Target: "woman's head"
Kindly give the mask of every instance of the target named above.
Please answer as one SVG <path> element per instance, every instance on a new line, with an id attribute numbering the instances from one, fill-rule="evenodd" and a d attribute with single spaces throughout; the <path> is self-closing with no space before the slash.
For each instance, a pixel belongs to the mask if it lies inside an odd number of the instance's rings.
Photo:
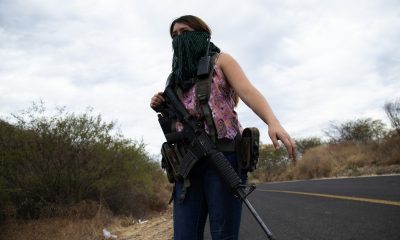
<path id="1" fill-rule="evenodd" d="M 179 35 L 183 32 L 188 31 L 196 31 L 205 32 L 211 35 L 211 30 L 209 26 L 201 19 L 198 17 L 191 15 L 185 15 L 176 19 L 171 23 L 170 28 L 170 36 L 173 37 L 177 35 Z"/>
<path id="2" fill-rule="evenodd" d="M 205 22 L 199 18 L 191 15 L 185 15 L 176 19 L 171 23 L 170 30 L 170 34 L 172 38 L 172 45 L 174 54 L 172 64 L 173 81 L 185 91 L 189 89 L 193 84 L 192 79 L 197 76 L 197 70 L 200 58 L 206 55 L 211 56 L 220 52 L 220 49 L 213 44 L 210 40 L 211 34 L 211 30 Z"/>

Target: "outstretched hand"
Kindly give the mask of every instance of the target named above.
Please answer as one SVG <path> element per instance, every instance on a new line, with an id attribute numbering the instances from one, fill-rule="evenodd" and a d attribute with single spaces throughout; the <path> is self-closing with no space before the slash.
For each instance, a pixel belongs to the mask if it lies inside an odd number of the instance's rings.
<path id="1" fill-rule="evenodd" d="M 269 125 L 268 133 L 276 150 L 280 148 L 278 140 L 280 140 L 285 146 L 288 152 L 289 156 L 289 157 L 293 159 L 293 161 L 296 161 L 296 145 L 294 141 L 285 130 L 278 122 L 277 124 Z"/>

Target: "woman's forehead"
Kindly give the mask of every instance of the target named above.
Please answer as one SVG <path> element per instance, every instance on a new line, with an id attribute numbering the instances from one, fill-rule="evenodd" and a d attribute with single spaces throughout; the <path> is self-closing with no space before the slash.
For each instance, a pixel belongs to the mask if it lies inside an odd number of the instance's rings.
<path id="1" fill-rule="evenodd" d="M 173 31 L 174 31 L 185 28 L 192 29 L 190 26 L 184 23 L 180 23 L 179 22 L 175 23 L 173 27 Z"/>

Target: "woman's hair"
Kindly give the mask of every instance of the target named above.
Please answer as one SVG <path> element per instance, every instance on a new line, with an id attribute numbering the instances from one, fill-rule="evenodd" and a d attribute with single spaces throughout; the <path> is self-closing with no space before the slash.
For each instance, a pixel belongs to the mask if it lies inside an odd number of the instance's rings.
<path id="1" fill-rule="evenodd" d="M 191 15 L 185 15 L 176 19 L 171 23 L 170 28 L 170 34 L 172 38 L 173 29 L 176 22 L 177 23 L 182 23 L 187 25 L 196 31 L 206 32 L 211 35 L 211 30 L 209 26 L 201 19 L 198 17 Z"/>

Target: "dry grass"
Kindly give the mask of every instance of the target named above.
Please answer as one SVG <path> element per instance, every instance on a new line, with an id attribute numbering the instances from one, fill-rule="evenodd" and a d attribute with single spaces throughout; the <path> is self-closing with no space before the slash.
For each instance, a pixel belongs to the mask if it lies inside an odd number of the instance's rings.
<path id="1" fill-rule="evenodd" d="M 104 239 L 103 232 L 104 227 L 113 234 L 117 235 L 119 239 L 140 239 L 145 240 L 156 239 L 163 240 L 172 238 L 172 209 L 169 207 L 166 211 L 150 213 L 145 219 L 140 219 L 146 223 L 140 224 L 138 219 L 131 216 L 112 216 L 109 211 L 103 211 L 99 212 L 93 217 L 88 219 L 77 217 L 57 217 L 35 220 L 24 221 L 22 220 L 12 220 L 0 226 L 1 235 L 0 239 L 25 240 L 90 240 L 98 240 Z"/>
<path id="2" fill-rule="evenodd" d="M 140 224 L 138 219 L 128 218 L 116 218 L 111 226 L 110 224 L 110 229 L 112 233 L 118 236 L 118 239 L 127 240 L 132 240 L 136 239 L 145 240 L 163 240 L 172 239 L 173 232 L 172 209 L 170 206 L 167 210 L 160 213 L 155 213 L 145 219 L 141 220 L 145 222 L 142 224 Z"/>
<path id="3" fill-rule="evenodd" d="M 41 219 L 26 221 L 12 219 L 0 226 L 1 239 L 26 240 L 46 240 L 55 239 L 59 240 L 98 239 L 104 239 L 102 232 L 103 227 L 109 229 L 121 239 L 172 239 L 172 219 L 171 208 L 161 214 L 154 212 L 147 216 L 148 223 L 144 224 L 138 224 L 138 219 L 131 217 L 114 217 L 110 211 L 94 202 L 85 201 L 76 205 L 67 207 L 49 206 L 42 211 Z M 277 181 L 331 177 L 400 173 L 400 136 L 390 136 L 380 143 L 360 144 L 351 143 L 331 145 L 324 145 L 309 149 L 298 162 L 285 168 L 277 169 L 273 172 L 258 171 L 253 177 L 252 182 Z M 160 184 L 152 189 L 156 193 L 151 203 L 151 209 L 158 211 L 164 207 L 169 195 L 171 186 Z M 12 210 L 7 216 L 13 216 Z"/>
<path id="4" fill-rule="evenodd" d="M 351 144 L 344 144 L 340 145 L 332 145 L 315 147 L 306 152 L 301 160 L 293 170 L 294 179 L 306 179 L 326 177 L 337 176 L 341 175 L 349 169 L 355 171 L 358 167 L 362 167 L 365 165 L 370 165 L 371 156 L 362 146 Z"/>
<path id="5" fill-rule="evenodd" d="M 277 181 L 284 181 L 298 179 L 306 179 L 332 177 L 349 176 L 374 175 L 389 174 L 400 173 L 400 135 L 394 135 L 386 138 L 379 143 L 373 142 L 367 144 L 349 143 L 326 145 L 317 146 L 306 151 L 300 160 L 295 164 L 270 172 L 260 171 L 252 175 L 252 182 Z"/>
<path id="6" fill-rule="evenodd" d="M 104 228 L 111 229 L 117 225 L 118 233 L 122 237 L 123 229 L 127 231 L 132 228 L 137 229 L 141 226 L 134 226 L 138 221 L 138 217 L 128 216 L 114 216 L 112 212 L 105 206 L 93 201 L 83 201 L 77 204 L 66 206 L 47 203 L 49 204 L 40 208 L 40 218 L 36 220 L 17 220 L 16 208 L 12 205 L 3 208 L 2 212 L 6 217 L 6 222 L 0 222 L 0 230 L 2 233 L 0 239 L 25 240 L 77 240 L 104 239 L 102 230 Z M 146 208 L 140 209 L 143 214 L 139 215 L 148 219 L 151 217 L 158 217 L 162 211 L 165 216 L 156 223 L 165 225 L 165 234 L 160 236 L 170 235 L 170 231 L 169 222 L 163 220 L 168 218 L 168 214 L 164 212 L 169 208 L 167 204 L 170 196 L 171 185 L 159 179 L 159 184 L 152 185 L 154 194 L 150 197 Z M 136 235 L 140 234 L 141 230 L 137 231 Z M 136 238 L 121 238 L 124 239 L 138 239 Z M 131 199 L 131 201 L 136 201 L 136 199 Z"/>
<path id="7" fill-rule="evenodd" d="M 102 239 L 102 231 L 103 227 L 110 223 L 112 218 L 112 214 L 108 209 L 93 201 L 82 201 L 81 203 L 66 207 L 64 206 L 49 205 L 42 209 L 41 218 L 37 220 L 18 220 L 15 218 L 10 218 L 0 226 L 0 230 L 2 233 L 2 239 L 25 240 L 51 240 L 55 239 L 59 240 L 88 239 Z"/>
<path id="8" fill-rule="evenodd" d="M 119 239 L 161 239 L 172 239 L 172 211 L 171 206 L 167 204 L 171 194 L 172 186 L 164 181 L 159 180 L 161 184 L 153 185 L 154 194 L 149 202 L 149 209 L 144 210 L 146 213 L 141 220 L 147 222 L 140 225 L 138 216 L 116 216 L 105 206 L 93 201 L 85 201 L 69 206 L 62 206 L 49 204 L 41 208 L 40 215 L 41 218 L 37 220 L 16 220 L 16 208 L 11 206 L 6 208 L 8 220 L 0 225 L 0 230 L 2 233 L 0 239 L 25 240 L 79 240 L 104 239 L 103 230 L 105 228 L 113 234 L 117 235 Z"/>
<path id="9" fill-rule="evenodd" d="M 108 223 L 109 219 L 102 217 L 97 217 L 90 219 L 57 218 L 24 221 L 12 221 L 7 223 L 1 227 L 2 239 L 27 240 L 55 240 L 53 239 L 62 240 L 87 239 L 87 240 L 94 239 L 102 239 L 102 228 Z"/>
<path id="10" fill-rule="evenodd" d="M 152 236 L 170 236 L 172 229 L 170 213 L 167 204 L 170 194 L 170 185 L 160 184 L 153 189 L 156 193 L 149 203 L 151 209 L 143 210 L 147 219 L 153 218 L 151 224 L 141 225 L 138 224 L 138 219 L 132 216 L 114 216 L 108 208 L 93 201 L 85 201 L 69 206 L 64 206 L 48 204 L 47 206 L 41 208 L 40 215 L 40 219 L 34 220 L 16 220 L 16 209 L 12 207 L 6 208 L 7 212 L 8 220 L 0 225 L 1 234 L 0 239 L 27 240 L 79 240 L 104 239 L 102 230 L 104 228 L 112 230 L 119 235 L 118 239 L 139 239 L 131 236 L 143 234 L 147 231 L 147 235 Z M 155 235 L 156 231 L 147 230 L 146 227 L 153 225 L 164 225 L 164 230 Z M 162 216 L 159 215 L 162 211 Z"/>
<path id="11" fill-rule="evenodd" d="M 350 176 L 381 174 L 392 173 L 400 173 L 400 151 L 399 140 L 398 137 L 387 139 L 381 143 L 358 144 L 352 143 L 333 145 L 320 146 L 311 149 L 305 153 L 301 161 L 299 161 L 297 165 L 292 167 L 291 174 L 296 179 L 305 179 L 327 177 Z"/>

